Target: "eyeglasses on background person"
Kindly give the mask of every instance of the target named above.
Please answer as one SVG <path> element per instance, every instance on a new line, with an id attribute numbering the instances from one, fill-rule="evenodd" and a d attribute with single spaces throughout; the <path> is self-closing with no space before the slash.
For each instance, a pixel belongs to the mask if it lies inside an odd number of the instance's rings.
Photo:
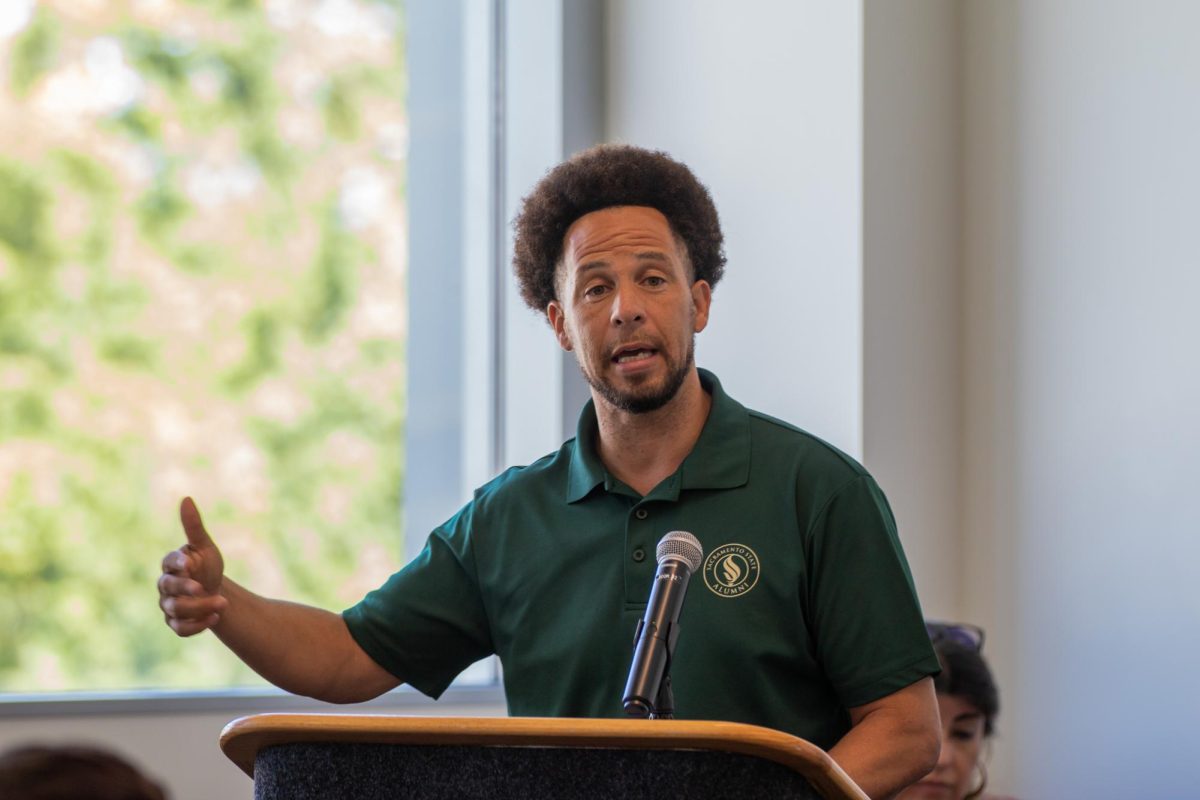
<path id="1" fill-rule="evenodd" d="M 942 641 L 953 641 L 977 653 L 981 652 L 985 637 L 985 632 L 980 626 L 964 623 L 957 623 L 934 620 L 927 620 L 926 628 L 932 642 L 935 646 Z"/>

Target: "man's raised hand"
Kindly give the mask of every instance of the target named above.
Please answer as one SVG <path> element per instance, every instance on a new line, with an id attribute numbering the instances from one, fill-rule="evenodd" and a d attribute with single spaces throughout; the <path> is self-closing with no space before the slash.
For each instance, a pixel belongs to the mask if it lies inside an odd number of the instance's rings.
<path id="1" fill-rule="evenodd" d="M 187 541 L 182 547 L 166 555 L 162 562 L 162 574 L 158 581 L 160 605 L 168 625 L 180 636 L 190 636 L 215 626 L 229 602 L 220 593 L 223 575 L 223 560 L 220 552 L 204 528 L 199 512 L 191 498 L 187 497 L 181 502 L 180 515 Z"/>

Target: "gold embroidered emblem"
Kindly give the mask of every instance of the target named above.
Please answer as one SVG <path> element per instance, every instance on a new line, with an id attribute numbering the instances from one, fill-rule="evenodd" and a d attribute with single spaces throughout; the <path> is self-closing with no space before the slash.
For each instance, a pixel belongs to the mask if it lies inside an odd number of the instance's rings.
<path id="1" fill-rule="evenodd" d="M 721 597 L 730 598 L 742 595 L 750 591 L 757 583 L 760 571 L 759 560 L 755 552 L 743 544 L 731 543 L 719 547 L 710 552 L 705 561 L 703 569 L 704 582 L 711 591 Z"/>

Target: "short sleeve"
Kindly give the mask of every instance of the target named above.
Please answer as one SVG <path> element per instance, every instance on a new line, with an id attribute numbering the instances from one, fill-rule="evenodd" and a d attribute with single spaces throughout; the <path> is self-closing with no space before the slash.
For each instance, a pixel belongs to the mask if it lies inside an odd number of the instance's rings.
<path id="1" fill-rule="evenodd" d="M 901 547 L 893 516 L 882 492 L 870 476 L 861 474 L 842 486 L 831 496 L 809 530 L 812 565 L 809 603 L 818 657 L 842 704 L 849 708 L 875 701 L 930 675 L 938 674 L 940 668 L 927 633 L 908 565 Z"/>
<path id="2" fill-rule="evenodd" d="M 464 668 L 493 652 L 489 626 L 476 577 L 470 538 L 471 509 L 470 505 L 432 533 L 420 555 L 342 615 L 353 638 L 370 657 L 402 681 L 436 699 Z"/>

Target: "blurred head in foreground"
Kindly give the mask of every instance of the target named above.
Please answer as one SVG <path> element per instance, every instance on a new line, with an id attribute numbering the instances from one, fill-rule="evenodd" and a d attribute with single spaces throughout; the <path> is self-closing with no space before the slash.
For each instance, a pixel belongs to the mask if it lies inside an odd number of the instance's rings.
<path id="1" fill-rule="evenodd" d="M 107 751 L 87 746 L 26 746 L 0 754 L 0 798 L 7 800 L 138 800 L 166 800 L 167 796 L 162 789 L 121 758 Z"/>
<path id="2" fill-rule="evenodd" d="M 931 622 L 927 626 L 943 670 L 935 680 L 943 737 L 941 752 L 936 767 L 920 781 L 899 794 L 896 800 L 963 800 L 980 797 L 986 785 L 985 744 L 992 734 L 999 707 L 997 689 L 990 670 L 980 653 L 983 641 L 983 630 L 973 626 Z"/>

